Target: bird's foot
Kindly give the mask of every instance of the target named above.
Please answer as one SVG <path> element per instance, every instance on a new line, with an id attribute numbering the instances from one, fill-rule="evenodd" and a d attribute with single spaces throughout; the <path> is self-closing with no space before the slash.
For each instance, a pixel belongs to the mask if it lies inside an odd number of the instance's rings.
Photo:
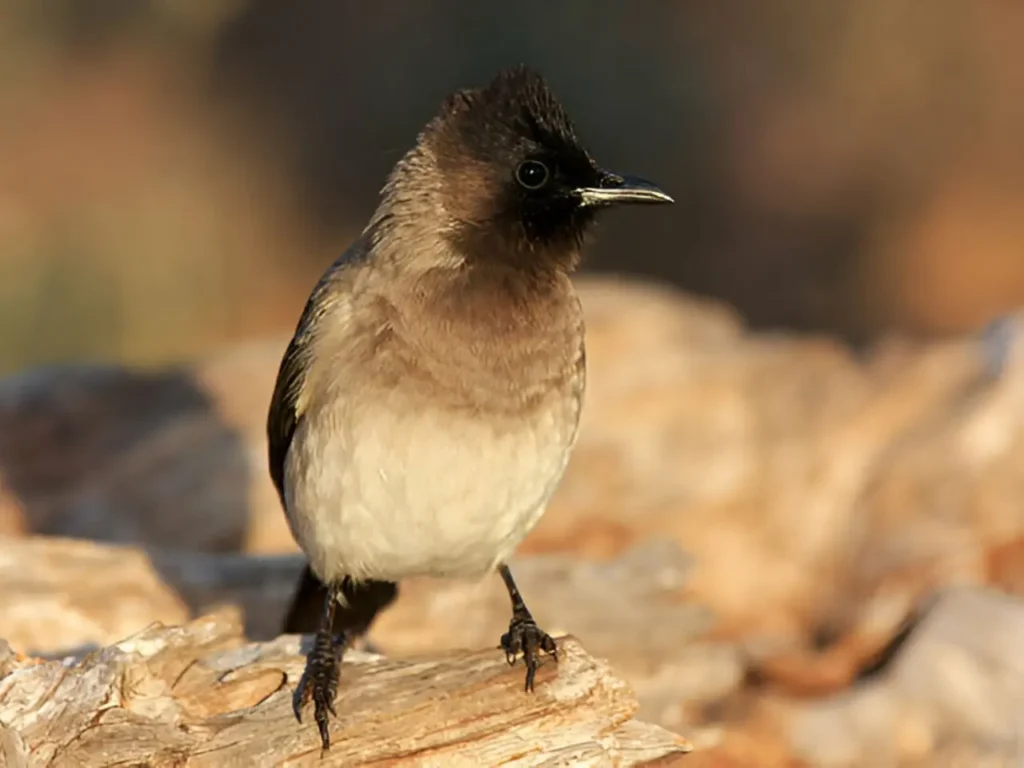
<path id="1" fill-rule="evenodd" d="M 509 665 L 514 665 L 518 653 L 522 650 L 524 663 L 526 667 L 525 692 L 533 691 L 535 674 L 537 670 L 541 651 L 545 652 L 557 662 L 557 649 L 555 641 L 546 633 L 538 627 L 528 610 L 523 606 L 514 610 L 508 633 L 501 636 L 501 647 L 504 651 Z"/>
<path id="2" fill-rule="evenodd" d="M 315 634 L 313 647 L 308 655 L 304 673 L 295 694 L 293 704 L 296 717 L 301 724 L 302 718 L 302 710 L 312 698 L 314 705 L 314 717 L 320 734 L 323 751 L 330 750 L 329 715 L 337 717 L 334 704 L 339 678 L 341 661 L 345 646 L 345 637 L 334 638 L 329 629 L 322 628 Z"/>

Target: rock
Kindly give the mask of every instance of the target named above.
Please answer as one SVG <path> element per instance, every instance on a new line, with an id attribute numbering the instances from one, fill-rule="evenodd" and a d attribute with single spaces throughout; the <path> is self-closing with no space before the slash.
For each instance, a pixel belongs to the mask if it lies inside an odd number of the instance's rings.
<path id="1" fill-rule="evenodd" d="M 50 662 L 6 674 L 0 681 L 0 747 L 8 765 L 27 765 L 28 758 L 48 765 L 181 764 L 200 766 L 271 765 L 336 765 L 393 762 L 418 766 L 463 765 L 648 765 L 669 765 L 691 749 L 683 738 L 633 718 L 637 701 L 627 686 L 569 636 L 560 639 L 561 659 L 541 666 L 534 695 L 522 692 L 522 668 L 510 668 L 496 650 L 454 653 L 396 662 L 353 651 L 347 655 L 336 705 L 339 716 L 332 726 L 332 750 L 321 760 L 319 737 L 310 717 L 300 725 L 292 713 L 293 692 L 304 665 L 297 636 L 285 636 L 264 644 L 245 643 L 238 620 L 228 612 L 204 616 L 184 626 L 156 626 L 81 658 Z"/>
<path id="2" fill-rule="evenodd" d="M 154 621 L 179 623 L 189 618 L 185 604 L 162 580 L 146 555 L 140 551 L 122 548 L 112 549 L 85 542 L 30 538 L 25 540 L 0 538 L 0 625 L 7 641 L 17 650 L 44 653 L 109 643 L 133 633 Z"/>
<path id="3" fill-rule="evenodd" d="M 1020 758 L 1020 743 L 1024 720 L 1024 671 L 1019 650 L 1024 646 L 1024 600 L 987 589 L 958 587 L 945 590 L 886 667 L 870 680 L 842 694 L 807 705 L 793 721 L 792 740 L 798 754 L 815 766 L 834 768 L 872 764 L 948 766 L 965 765 L 1009 765 Z"/>
<path id="4" fill-rule="evenodd" d="M 305 562 L 300 555 L 254 556 L 140 548 L 87 541 L 37 536 L 22 540 L 0 538 L 0 626 L 7 640 L 14 648 L 40 655 L 61 656 L 83 647 L 98 647 L 113 643 L 151 623 L 179 624 L 198 614 L 227 604 L 241 609 L 250 636 L 268 639 L 278 634 L 289 601 Z"/>
<path id="5" fill-rule="evenodd" d="M 995 584 L 1009 590 L 1021 590 L 1016 554 L 1024 537 L 1024 520 L 1018 500 L 1024 496 L 1024 484 L 1020 471 L 1024 453 L 1024 316 L 1008 318 L 999 328 L 999 337 L 985 336 L 975 345 L 979 374 L 955 401 L 894 441 L 870 475 L 852 509 L 842 579 L 836 584 L 836 596 L 821 620 L 836 635 L 874 637 L 877 648 L 887 643 L 914 607 L 935 590 L 949 584 Z M 935 366 L 934 376 L 949 375 Z"/>
<path id="6" fill-rule="evenodd" d="M 4 510 L 17 508 L 18 528 L 34 533 L 203 551 L 282 550 L 294 548 L 266 470 L 262 425 L 277 369 L 273 358 L 280 355 L 286 341 L 272 339 L 238 347 L 192 367 L 147 371 L 95 365 L 53 366 L 13 376 L 0 383 L 0 522 L 15 515 Z"/>
<path id="7" fill-rule="evenodd" d="M 701 305 L 674 293 L 640 286 L 587 283 L 582 293 L 587 316 L 591 375 L 580 440 L 564 482 L 537 530 L 525 543 L 526 551 L 565 550 L 604 557 L 651 536 L 669 536 L 695 557 L 689 593 L 697 602 L 711 606 L 722 622 L 718 631 L 747 639 L 767 638 L 781 647 L 807 646 L 831 618 L 828 611 L 847 582 L 860 532 L 857 508 L 881 465 L 908 434 L 948 417 L 987 381 L 981 346 L 971 339 L 883 350 L 863 360 L 829 339 L 744 333 L 737 320 L 721 310 Z"/>

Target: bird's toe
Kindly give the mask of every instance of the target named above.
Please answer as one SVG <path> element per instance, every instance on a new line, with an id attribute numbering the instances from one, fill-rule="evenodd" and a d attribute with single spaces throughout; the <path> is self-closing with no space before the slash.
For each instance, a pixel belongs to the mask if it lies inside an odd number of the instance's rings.
<path id="1" fill-rule="evenodd" d="M 536 672 L 539 666 L 541 652 L 546 653 L 557 661 L 557 646 L 553 638 L 538 627 L 536 623 L 528 613 L 516 613 L 510 622 L 509 631 L 501 637 L 501 646 L 510 665 L 514 664 L 517 656 L 521 651 L 526 669 L 525 690 L 528 692 L 533 691 Z"/>

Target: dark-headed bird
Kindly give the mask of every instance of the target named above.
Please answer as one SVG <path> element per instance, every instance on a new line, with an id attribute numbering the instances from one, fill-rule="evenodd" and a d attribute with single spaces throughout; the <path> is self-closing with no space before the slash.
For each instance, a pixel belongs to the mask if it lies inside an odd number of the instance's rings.
<path id="1" fill-rule="evenodd" d="M 282 360 L 268 417 L 269 465 L 293 534 L 309 562 L 284 629 L 316 632 L 296 698 L 297 717 L 311 698 L 324 750 L 329 748 L 329 727 L 343 650 L 395 596 L 398 581 L 417 576 L 477 578 L 497 570 L 511 597 L 511 622 L 499 641 L 511 665 L 522 654 L 529 692 L 542 652 L 557 660 L 556 642 L 537 626 L 515 584 L 506 561 L 542 515 L 563 474 L 576 439 L 585 387 L 584 321 L 570 275 L 578 265 L 585 236 L 600 210 L 625 203 L 672 203 L 671 197 L 649 182 L 602 169 L 582 145 L 568 116 L 541 76 L 527 67 L 502 70 L 488 86 L 452 93 L 391 172 L 373 216 L 356 242 L 327 270 L 313 290 Z"/>

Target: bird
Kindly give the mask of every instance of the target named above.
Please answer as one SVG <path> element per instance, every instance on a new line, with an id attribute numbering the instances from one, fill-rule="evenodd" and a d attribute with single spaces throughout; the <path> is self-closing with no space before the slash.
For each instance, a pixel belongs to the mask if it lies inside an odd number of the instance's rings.
<path id="1" fill-rule="evenodd" d="M 621 204 L 670 204 L 674 200 L 654 183 L 609 171 L 595 162 L 545 78 L 529 65 L 502 68 L 487 84 L 452 91 L 389 173 L 369 222 L 348 249 L 327 268 L 311 292 L 281 361 L 267 417 L 269 471 L 294 537 L 307 563 L 284 625 L 314 634 L 293 702 L 298 721 L 311 700 L 323 750 L 330 750 L 330 725 L 344 650 L 396 596 L 399 582 L 417 576 L 476 579 L 498 572 L 509 594 L 512 618 L 499 646 L 511 666 L 522 656 L 528 693 L 543 655 L 558 661 L 557 643 L 536 623 L 509 570 L 508 559 L 539 520 L 563 476 L 577 438 L 586 385 L 585 329 L 582 308 L 571 279 L 599 212 Z"/>

